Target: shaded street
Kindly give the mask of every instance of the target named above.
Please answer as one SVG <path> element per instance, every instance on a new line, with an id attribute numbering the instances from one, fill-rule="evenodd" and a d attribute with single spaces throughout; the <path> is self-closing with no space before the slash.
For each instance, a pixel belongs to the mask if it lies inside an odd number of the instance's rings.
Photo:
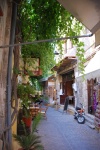
<path id="1" fill-rule="evenodd" d="M 41 137 L 42 144 L 44 145 L 45 150 L 100 150 L 100 133 L 97 133 L 97 131 L 88 127 L 86 124 L 78 124 L 76 120 L 75 121 L 73 115 L 72 115 L 68 113 L 62 113 L 62 110 L 58 111 L 55 110 L 55 108 L 52 108 L 50 106 L 47 112 L 47 120 L 43 119 L 41 121 L 38 128 L 38 133 Z"/>

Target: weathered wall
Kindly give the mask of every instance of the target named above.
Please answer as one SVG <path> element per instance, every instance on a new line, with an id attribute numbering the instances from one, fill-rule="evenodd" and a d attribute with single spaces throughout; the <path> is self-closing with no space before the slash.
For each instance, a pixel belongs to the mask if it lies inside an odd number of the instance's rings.
<path id="1" fill-rule="evenodd" d="M 0 48 L 0 131 L 2 131 L 4 127 L 5 121 L 5 117 L 6 111 L 5 107 L 6 99 L 6 84 L 7 72 L 8 56 L 8 50 L 10 49 L 6 48 Z M 6 44 L 8 45 L 9 44 L 10 34 L 11 19 L 12 3 L 11 3 L 6 0 L 0 0 L 0 6 L 3 12 L 3 16 L 0 16 L 0 45 L 6 45 Z"/>
<path id="2" fill-rule="evenodd" d="M 57 77 L 56 77 L 57 102 L 60 104 L 60 95 L 61 95 L 60 90 L 62 89 L 62 87 L 60 87 L 60 85 L 62 83 L 62 76 L 61 75 L 57 75 Z M 61 89 L 60 89 L 61 88 Z"/>
<path id="3" fill-rule="evenodd" d="M 88 113 L 88 97 L 87 93 L 88 95 L 87 90 L 87 82 L 85 79 L 84 82 L 82 78 L 76 82 L 77 86 L 77 92 L 76 101 L 76 105 L 80 105 L 81 102 L 84 106 L 85 110 L 86 113 Z"/>

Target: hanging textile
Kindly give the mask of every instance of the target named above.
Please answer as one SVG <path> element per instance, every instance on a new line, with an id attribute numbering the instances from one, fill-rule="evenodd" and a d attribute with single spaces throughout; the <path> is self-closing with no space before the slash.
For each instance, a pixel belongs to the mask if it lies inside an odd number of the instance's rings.
<path id="1" fill-rule="evenodd" d="M 96 111 L 97 105 L 96 95 L 96 91 L 93 91 L 93 107 L 94 111 Z"/>

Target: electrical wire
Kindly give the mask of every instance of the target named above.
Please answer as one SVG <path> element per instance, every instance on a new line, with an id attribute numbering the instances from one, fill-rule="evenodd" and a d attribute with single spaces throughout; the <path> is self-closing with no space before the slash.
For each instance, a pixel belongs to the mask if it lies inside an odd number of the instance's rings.
<path id="1" fill-rule="evenodd" d="M 0 48 L 3 48 L 12 47 L 26 45 L 35 44 L 39 43 L 50 42 L 56 41 L 69 39 L 80 38 L 89 37 L 93 36 L 93 33 L 90 33 L 92 34 L 78 36 L 72 36 L 59 38 L 52 39 L 38 40 L 31 42 L 18 43 L 16 44 L 4 45 L 0 46 Z"/>

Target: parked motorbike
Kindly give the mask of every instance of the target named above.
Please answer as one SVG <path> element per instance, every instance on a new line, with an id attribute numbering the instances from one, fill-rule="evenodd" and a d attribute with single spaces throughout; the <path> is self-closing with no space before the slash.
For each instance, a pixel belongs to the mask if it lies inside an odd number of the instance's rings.
<path id="1" fill-rule="evenodd" d="M 85 122 L 85 112 L 84 107 L 81 103 L 81 107 L 76 106 L 74 115 L 74 119 L 77 119 L 77 122 L 80 124 L 84 124 Z"/>

